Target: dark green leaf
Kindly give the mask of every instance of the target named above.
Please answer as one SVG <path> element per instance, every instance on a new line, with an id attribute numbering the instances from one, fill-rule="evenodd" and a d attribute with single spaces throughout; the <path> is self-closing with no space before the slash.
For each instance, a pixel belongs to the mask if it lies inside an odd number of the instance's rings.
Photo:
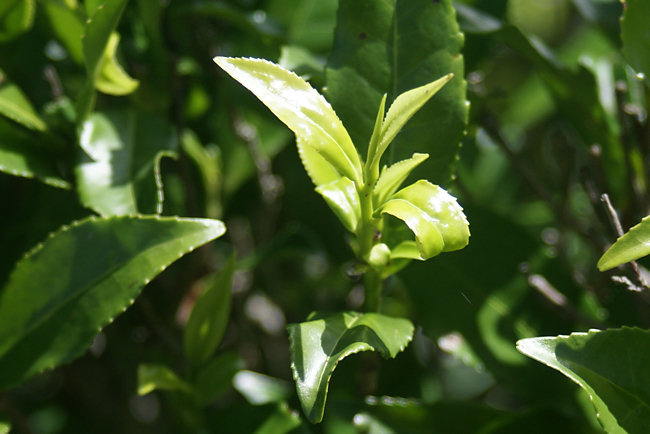
<path id="1" fill-rule="evenodd" d="M 193 386 L 197 397 L 203 405 L 208 405 L 213 401 L 227 392 L 232 388 L 232 380 L 235 374 L 244 367 L 244 361 L 234 352 L 227 352 L 218 355 L 208 362 L 199 368 Z"/>
<path id="2" fill-rule="evenodd" d="M 523 353 L 561 372 L 578 384 L 588 393 L 598 413 L 599 420 L 608 432 L 644 433 L 650 425 L 650 349 L 650 331 L 636 328 L 621 328 L 623 329 L 593 330 L 587 333 L 573 333 L 569 336 L 543 337 L 524 339 L 517 342 L 517 348 Z"/>
<path id="3" fill-rule="evenodd" d="M 0 388 L 17 384 L 38 373 L 77 358 L 91 344 L 95 335 L 133 302 L 143 286 L 181 256 L 226 232 L 223 223 L 217 220 L 146 217 L 128 217 L 96 218 L 92 217 L 63 228 L 30 252 L 17 264 L 0 296 Z"/>
<path id="4" fill-rule="evenodd" d="M 254 432 L 254 434 L 283 434 L 291 432 L 295 432 L 294 430 L 302 425 L 302 421 L 297 412 L 290 410 L 286 404 L 279 404 L 276 409 Z"/>
<path id="5" fill-rule="evenodd" d="M 236 259 L 233 255 L 214 280 L 197 300 L 190 315 L 184 331 L 183 343 L 186 356 L 194 366 L 198 366 L 208 361 L 212 356 L 221 342 L 230 318 L 231 291 L 233 274 L 235 269 Z"/>
<path id="6" fill-rule="evenodd" d="M 175 390 L 187 392 L 191 391 L 190 387 L 186 382 L 182 380 L 169 368 L 163 365 L 151 364 L 140 364 L 138 367 L 138 395 L 145 395 L 156 390 Z"/>
<path id="7" fill-rule="evenodd" d="M 650 16 L 650 2 L 643 0 L 626 0 L 624 3 L 624 12 L 621 21 L 621 37 L 623 44 L 623 52 L 634 69 L 638 72 L 643 74 L 645 78 L 646 84 L 650 84 L 650 29 L 647 18 Z"/>
<path id="8" fill-rule="evenodd" d="M 177 144 L 173 128 L 162 118 L 142 112 L 128 111 L 117 111 L 102 113 L 94 113 L 83 123 L 80 133 L 80 160 L 76 169 L 77 186 L 82 203 L 105 216 L 141 213 L 152 214 L 162 212 L 163 198 L 162 181 L 159 167 L 162 156 L 175 157 Z"/>
<path id="9" fill-rule="evenodd" d="M 356 145 L 363 154 L 369 142 L 375 120 L 376 109 L 384 93 L 388 93 L 388 101 L 393 101 L 398 95 L 451 73 L 455 76 L 442 90 L 413 117 L 394 141 L 389 162 L 407 158 L 415 152 L 426 152 L 432 157 L 417 170 L 436 183 L 447 183 L 450 179 L 468 114 L 468 107 L 465 97 L 463 58 L 460 52 L 464 39 L 458 29 L 451 1 L 409 0 L 392 0 L 379 2 L 371 0 L 344 0 L 339 3 L 338 18 L 333 49 L 326 72 L 327 89 L 326 94 L 347 128 Z"/>
<path id="10" fill-rule="evenodd" d="M 633 227 L 616 241 L 601 257 L 597 265 L 600 271 L 605 271 L 627 262 L 633 261 L 650 254 L 650 216 L 646 216 L 639 224 Z"/>
<path id="11" fill-rule="evenodd" d="M 393 358 L 406 347 L 412 338 L 414 328 L 411 322 L 405 319 L 388 317 L 377 313 L 368 313 L 345 312 L 326 317 L 288 326 L 291 348 L 292 370 L 298 393 L 303 409 L 309 420 L 316 423 L 322 421 L 330 377 L 339 362 L 349 355 L 363 351 L 376 351 L 386 358 Z"/>
<path id="12" fill-rule="evenodd" d="M 0 87 L 0 114 L 3 115 L 27 128 L 39 131 L 44 131 L 47 127 L 43 120 L 39 116 L 34 109 L 32 105 L 20 89 L 15 84 L 5 84 Z"/>
<path id="13" fill-rule="evenodd" d="M 242 394 L 252 405 L 263 405 L 271 403 L 279 403 L 288 399 L 290 392 L 290 386 L 286 381 L 255 372 L 246 370 L 242 370 L 235 375 L 233 379 L 233 384 L 236 390 Z"/>

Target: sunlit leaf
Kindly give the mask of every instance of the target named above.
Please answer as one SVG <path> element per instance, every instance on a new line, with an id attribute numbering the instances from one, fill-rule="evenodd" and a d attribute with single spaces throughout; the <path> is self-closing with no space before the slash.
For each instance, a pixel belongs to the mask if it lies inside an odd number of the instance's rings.
<path id="1" fill-rule="evenodd" d="M 12 39 L 31 28 L 34 20 L 35 4 L 35 0 L 4 0 L 0 6 L 0 43 Z"/>
<path id="2" fill-rule="evenodd" d="M 27 128 L 39 131 L 45 131 L 47 126 L 37 113 L 30 102 L 21 90 L 15 84 L 6 84 L 0 87 L 0 114 L 3 115 Z"/>
<path id="3" fill-rule="evenodd" d="M 290 348 L 293 374 L 302 407 L 309 420 L 313 422 L 321 422 L 323 415 L 330 377 L 339 362 L 348 355 L 364 351 L 376 351 L 386 358 L 393 358 L 406 347 L 412 338 L 414 327 L 409 320 L 389 317 L 375 313 L 344 312 L 330 316 L 288 326 L 291 344 Z"/>
<path id="4" fill-rule="evenodd" d="M 236 262 L 234 254 L 214 280 L 199 297 L 195 304 L 185 327 L 183 341 L 185 354 L 193 365 L 198 366 L 208 361 L 212 356 L 221 342 L 230 318 L 230 312 L 232 279 Z"/>
<path id="5" fill-rule="evenodd" d="M 574 333 L 569 336 L 543 337 L 524 339 L 517 342 L 517 347 L 522 353 L 559 371 L 581 386 L 589 395 L 598 413 L 598 418 L 607 432 L 644 433 L 650 424 L 650 331 L 636 328 L 621 328 L 623 329 L 593 330 L 587 333 Z"/>
<path id="6" fill-rule="evenodd" d="M 411 158 L 398 162 L 382 170 L 378 180 L 373 190 L 373 203 L 375 207 L 380 207 L 388 198 L 394 194 L 412 171 L 416 167 L 429 157 L 428 154 L 415 153 Z"/>
<path id="7" fill-rule="evenodd" d="M 404 221 L 415 235 L 416 241 L 420 254 L 419 259 L 424 260 L 443 252 L 458 250 L 466 246 L 469 241 L 469 224 L 461 208 L 454 197 L 441 188 L 426 181 L 421 180 L 399 191 L 380 207 L 378 212 L 392 215 Z"/>
<path id="8" fill-rule="evenodd" d="M 80 143 L 79 160 L 76 170 L 77 186 L 82 203 L 105 216 L 141 213 L 152 214 L 162 212 L 163 199 L 162 180 L 159 167 L 162 156 L 175 157 L 177 144 L 173 128 L 162 118 L 141 112 L 123 110 L 118 112 L 94 113 L 83 123 L 80 134 Z"/>
<path id="9" fill-rule="evenodd" d="M 316 191 L 321 194 L 329 206 L 343 224 L 348 231 L 355 232 L 361 216 L 361 211 L 358 193 L 355 185 L 349 178 L 342 177 L 337 180 L 330 183 L 321 185 L 316 188 Z"/>
<path id="10" fill-rule="evenodd" d="M 138 395 L 145 395 L 156 390 L 175 390 L 187 392 L 191 391 L 190 386 L 176 375 L 171 369 L 163 365 L 151 364 L 140 364 L 137 371 L 138 381 Z"/>
<path id="11" fill-rule="evenodd" d="M 71 9 L 57 2 L 47 1 L 43 5 L 49 18 L 49 22 L 58 40 L 65 48 L 73 61 L 83 66 L 84 59 L 81 36 L 84 32 L 84 24 L 80 17 Z"/>
<path id="12" fill-rule="evenodd" d="M 99 66 L 99 72 L 96 78 L 95 85 L 96 89 L 104 93 L 112 95 L 126 95 L 132 93 L 137 88 L 139 84 L 138 80 L 133 79 L 127 74 L 119 63 L 116 57 L 116 52 L 120 38 L 118 33 L 113 32 L 108 41 Z"/>
<path id="13" fill-rule="evenodd" d="M 358 183 L 361 178 L 361 166 L 358 154 L 347 132 L 327 101 L 307 83 L 299 77 L 276 64 L 260 59 L 215 57 L 215 61 L 220 67 L 254 94 L 284 123 L 296 134 L 301 146 L 311 148 L 319 154 L 339 173 Z M 301 156 L 308 172 L 315 172 L 314 164 L 309 158 L 313 153 L 303 151 Z"/>
<path id="14" fill-rule="evenodd" d="M 17 384 L 36 374 L 72 360 L 81 355 L 92 342 L 97 333 L 131 305 L 144 286 L 170 264 L 188 252 L 225 233 L 225 226 L 219 220 L 148 217 L 122 217 L 100 218 L 91 217 L 63 228 L 30 252 L 17 264 L 0 296 L 0 389 Z"/>
<path id="15" fill-rule="evenodd" d="M 289 384 L 283 380 L 248 370 L 242 370 L 235 375 L 233 379 L 233 384 L 236 390 L 242 394 L 252 405 L 263 405 L 271 403 L 279 403 L 285 400 L 289 397 L 291 388 Z"/>
<path id="16" fill-rule="evenodd" d="M 599 260 L 597 265 L 600 271 L 605 271 L 627 262 L 633 261 L 650 254 L 650 216 L 646 216 L 640 223 L 633 227 L 616 241 L 602 256 Z"/>

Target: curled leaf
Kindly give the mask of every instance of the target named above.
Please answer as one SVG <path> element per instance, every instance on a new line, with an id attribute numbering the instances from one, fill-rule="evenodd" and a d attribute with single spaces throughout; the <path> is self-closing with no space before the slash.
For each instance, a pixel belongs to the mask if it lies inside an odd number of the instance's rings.
<path id="1" fill-rule="evenodd" d="M 415 168 L 429 157 L 429 154 L 415 153 L 411 158 L 400 161 L 383 170 L 373 190 L 373 203 L 376 208 L 380 207 L 389 197 L 393 195 L 408 176 Z"/>
<path id="2" fill-rule="evenodd" d="M 329 206 L 343 224 L 348 231 L 355 232 L 361 215 L 361 211 L 358 193 L 355 185 L 349 178 L 342 177 L 337 180 L 327 184 L 318 186 L 315 191 L 321 194 Z"/>

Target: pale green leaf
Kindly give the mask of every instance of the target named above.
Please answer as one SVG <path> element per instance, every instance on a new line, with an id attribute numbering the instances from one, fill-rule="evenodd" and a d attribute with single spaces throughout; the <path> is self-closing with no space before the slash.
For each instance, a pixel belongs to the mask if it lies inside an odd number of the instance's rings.
<path id="1" fill-rule="evenodd" d="M 88 218 L 61 229 L 31 251 L 17 264 L 0 296 L 0 388 L 15 385 L 38 373 L 70 361 L 81 355 L 92 342 L 97 333 L 131 305 L 144 285 L 183 255 L 223 234 L 225 230 L 223 223 L 217 220 L 197 219 L 184 219 L 173 217 L 134 217 Z"/>
<path id="2" fill-rule="evenodd" d="M 65 48 L 73 61 L 81 65 L 84 63 L 84 59 L 81 36 L 84 32 L 84 25 L 82 20 L 73 10 L 57 2 L 49 1 L 43 4 L 49 19 L 49 23 L 58 40 Z"/>
<path id="3" fill-rule="evenodd" d="M 140 364 L 137 371 L 138 383 L 138 395 L 145 395 L 156 390 L 161 390 L 191 392 L 191 388 L 186 382 L 181 379 L 169 368 L 163 365 L 153 364 Z"/>
<path id="4" fill-rule="evenodd" d="M 417 259 L 425 260 L 443 252 L 447 252 L 461 249 L 468 244 L 470 235 L 468 222 L 461 208 L 456 199 L 443 189 L 424 180 L 421 180 L 395 193 L 377 212 L 389 214 L 404 221 L 414 234 L 420 255 Z"/>
<path id="5" fill-rule="evenodd" d="M 328 317 L 316 319 L 297 324 L 290 324 L 288 328 L 291 344 L 290 348 L 293 374 L 302 408 L 310 421 L 317 422 L 322 421 L 330 377 L 339 362 L 348 355 L 364 351 L 376 351 L 386 358 L 393 358 L 406 347 L 412 338 L 414 328 L 411 322 L 406 319 L 388 317 L 377 313 L 342 312 Z"/>
<path id="6" fill-rule="evenodd" d="M 372 157 L 371 168 L 378 168 L 380 160 L 383 154 L 395 137 L 419 109 L 449 81 L 453 78 L 453 74 L 448 74 L 430 83 L 407 91 L 399 95 L 391 105 L 383 122 L 380 141 L 376 152 Z"/>
<path id="7" fill-rule="evenodd" d="M 177 144 L 175 131 L 164 119 L 147 113 L 123 110 L 103 113 L 94 113 L 83 123 L 80 134 L 79 162 L 75 170 L 76 179 L 81 202 L 104 216 L 142 213 L 151 214 L 162 212 L 163 198 L 162 180 L 160 172 L 160 161 L 163 156 L 175 157 Z"/>
<path id="8" fill-rule="evenodd" d="M 337 180 L 327 184 L 321 185 L 316 188 L 317 192 L 322 195 L 328 205 L 343 224 L 345 228 L 351 232 L 355 232 L 361 216 L 361 211 L 358 193 L 355 185 L 349 178 L 342 177 Z"/>
<path id="9" fill-rule="evenodd" d="M 342 175 L 359 184 L 361 177 L 361 165 L 358 154 L 347 132 L 327 101 L 303 79 L 276 64 L 260 59 L 234 58 L 216 57 L 214 60 L 220 67 L 254 94 L 284 123 L 296 134 L 302 146 L 311 148 L 323 156 L 326 161 Z M 307 167 L 309 173 L 311 168 Z"/>
<path id="10" fill-rule="evenodd" d="M 624 10 L 623 16 L 621 20 L 621 38 L 623 45 L 623 52 L 626 58 L 637 72 L 642 73 L 645 80 L 646 84 L 650 84 L 650 27 L 648 24 L 648 17 L 650 17 L 650 3 L 646 0 L 626 0 Z"/>
<path id="11" fill-rule="evenodd" d="M 384 94 L 380 102 L 372 133 L 368 147 L 367 158 L 364 167 L 366 182 L 372 183 L 376 181 L 379 175 L 379 165 L 373 165 L 373 161 L 380 159 L 376 157 L 382 137 L 382 132 L 383 122 L 385 115 L 385 107 L 387 96 L 387 94 Z"/>
<path id="12" fill-rule="evenodd" d="M 39 131 L 45 131 L 47 127 L 45 123 L 36 112 L 32 105 L 22 91 L 15 84 L 6 84 L 0 87 L 0 114 L 3 115 L 27 128 Z"/>
<path id="13" fill-rule="evenodd" d="M 569 336 L 543 337 L 524 339 L 517 342 L 517 347 L 522 353 L 559 371 L 581 386 L 588 394 L 597 411 L 599 420 L 608 433 L 645 433 L 650 425 L 650 349 L 650 331 L 636 328 L 621 328 L 602 331 L 594 330 L 587 333 L 573 333 Z"/>
<path id="14" fill-rule="evenodd" d="M 265 405 L 271 403 L 279 403 L 286 400 L 290 395 L 290 386 L 286 381 L 266 375 L 247 370 L 241 370 L 233 377 L 233 385 L 235 389 L 245 397 L 250 404 L 255 405 Z"/>
<path id="15" fill-rule="evenodd" d="M 416 153 L 410 159 L 403 160 L 383 169 L 373 189 L 373 204 L 375 208 L 379 208 L 388 198 L 394 194 L 412 171 L 416 167 L 429 157 L 428 154 Z"/>
<path id="16" fill-rule="evenodd" d="M 208 361 L 212 356 L 221 342 L 230 318 L 231 291 L 233 274 L 235 269 L 236 260 L 234 254 L 214 280 L 196 301 L 185 327 L 183 340 L 184 350 L 187 357 L 194 366 L 198 366 Z"/>
<path id="17" fill-rule="evenodd" d="M 118 33 L 113 32 L 108 41 L 104 53 L 100 62 L 99 72 L 95 82 L 96 89 L 106 94 L 115 95 L 126 95 L 135 91 L 139 84 L 138 80 L 133 79 L 127 74 L 119 63 L 116 57 L 116 52 L 120 38 Z"/>
<path id="18" fill-rule="evenodd" d="M 313 146 L 310 146 L 309 141 L 297 136 L 296 141 L 299 156 L 308 175 L 314 184 L 317 186 L 330 183 L 335 181 L 341 177 L 341 175 L 334 166 L 327 161 L 325 157 L 318 152 Z"/>
<path id="19" fill-rule="evenodd" d="M 597 266 L 600 271 L 605 271 L 627 262 L 633 261 L 650 254 L 650 216 L 646 216 L 640 223 L 633 227 L 616 241 L 602 256 L 598 261 Z"/>
<path id="20" fill-rule="evenodd" d="M 8 422 L 4 420 L 0 419 L 0 434 L 9 434 L 11 430 L 11 424 Z"/>
<path id="21" fill-rule="evenodd" d="M 31 28 L 34 20 L 35 4 L 35 0 L 4 0 L 0 5 L 0 42 L 4 42 L 12 39 Z"/>

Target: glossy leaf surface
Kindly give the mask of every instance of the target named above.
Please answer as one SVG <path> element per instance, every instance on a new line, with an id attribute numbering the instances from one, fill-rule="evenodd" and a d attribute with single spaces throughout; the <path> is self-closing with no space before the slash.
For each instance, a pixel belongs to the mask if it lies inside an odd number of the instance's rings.
<path id="1" fill-rule="evenodd" d="M 600 271 L 605 271 L 620 265 L 640 258 L 650 254 L 650 217 L 647 216 L 637 225 L 633 227 L 616 241 L 602 256 L 599 260 L 597 265 Z"/>
<path id="2" fill-rule="evenodd" d="M 387 157 L 389 163 L 407 158 L 415 152 L 426 152 L 432 157 L 418 169 L 418 176 L 441 184 L 449 182 L 467 118 L 468 108 L 466 103 L 463 58 L 460 52 L 464 38 L 459 31 L 451 1 L 403 0 L 376 1 L 372 0 L 343 0 L 339 4 L 333 51 L 330 56 L 326 71 L 327 97 L 346 126 L 355 144 L 364 153 L 372 132 L 376 117 L 376 110 L 383 95 L 388 93 L 388 106 L 400 94 L 451 73 L 455 76 L 442 90 L 411 119 L 395 140 Z"/>
<path id="3" fill-rule="evenodd" d="M 363 351 L 376 351 L 386 358 L 393 358 L 406 347 L 412 338 L 414 327 L 409 320 L 372 313 L 343 312 L 330 316 L 288 326 L 291 348 L 292 370 L 298 394 L 304 411 L 310 421 L 317 422 L 322 421 L 330 377 L 339 362 L 349 355 Z"/>
<path id="4" fill-rule="evenodd" d="M 83 123 L 80 135 L 80 150 L 79 162 L 76 169 L 77 186 L 82 203 L 105 216 L 141 213 L 152 214 L 162 212 L 163 192 L 159 166 L 162 156 L 175 157 L 177 144 L 174 130 L 161 118 L 140 112 L 130 111 L 94 113 Z"/>
<path id="5" fill-rule="evenodd" d="M 116 57 L 116 53 L 120 38 L 118 33 L 113 32 L 109 38 L 99 65 L 99 72 L 95 84 L 96 89 L 104 93 L 112 95 L 126 95 L 134 92 L 140 83 L 128 75 L 119 63 Z"/>
<path id="6" fill-rule="evenodd" d="M 648 25 L 648 18 L 650 15 L 650 2 L 643 0 L 626 0 L 624 10 L 623 16 L 621 20 L 621 37 L 623 44 L 623 53 L 632 66 L 636 71 L 644 74 L 645 78 L 646 84 L 650 84 L 650 29 Z"/>
<path id="7" fill-rule="evenodd" d="M 411 158 L 395 163 L 389 167 L 385 168 L 382 171 L 373 190 L 373 203 L 375 207 L 380 207 L 389 198 L 394 194 L 412 171 L 416 167 L 428 158 L 428 154 L 415 153 Z"/>
<path id="8" fill-rule="evenodd" d="M 146 217 L 125 217 L 97 218 L 91 217 L 63 228 L 30 252 L 17 264 L 0 296 L 0 389 L 17 384 L 38 373 L 72 360 L 81 355 L 92 342 L 96 334 L 129 306 L 147 283 L 180 257 L 199 246 L 222 235 L 226 229 L 219 220 Z"/>
<path id="9" fill-rule="evenodd" d="M 420 254 L 418 259 L 425 260 L 443 252 L 458 250 L 466 246 L 469 241 L 469 224 L 457 200 L 443 189 L 424 180 L 421 180 L 395 193 L 377 212 L 391 214 L 404 221 L 415 235 L 416 241 Z"/>
<path id="10" fill-rule="evenodd" d="M 140 364 L 137 371 L 138 381 L 138 395 L 145 395 L 156 390 L 176 390 L 188 392 L 191 390 L 190 386 L 176 375 L 171 369 L 163 365 L 151 364 Z"/>
<path id="11" fill-rule="evenodd" d="M 316 188 L 317 192 L 322 195 L 328 205 L 343 224 L 345 228 L 351 232 L 355 232 L 361 215 L 360 203 L 358 193 L 355 185 L 349 178 L 342 177 L 337 180 L 327 184 L 321 185 Z"/>
<path id="12" fill-rule="evenodd" d="M 183 343 L 186 356 L 194 366 L 198 366 L 208 361 L 212 356 L 221 342 L 230 318 L 230 313 L 232 278 L 235 268 L 235 258 L 233 255 L 214 280 L 197 300 L 192 310 L 184 331 Z"/>
<path id="13" fill-rule="evenodd" d="M 276 64 L 260 59 L 233 58 L 217 57 L 215 61 L 220 67 L 254 94 L 284 123 L 296 134 L 300 146 L 310 149 L 301 153 L 308 173 L 313 173 L 318 162 L 312 162 L 310 157 L 316 152 L 320 155 L 339 173 L 356 182 L 361 179 L 361 166 L 358 154 L 346 130 L 327 101 L 304 80 Z"/>
<path id="14" fill-rule="evenodd" d="M 291 389 L 289 384 L 283 380 L 248 370 L 241 370 L 233 377 L 233 384 L 236 390 L 242 394 L 251 405 L 265 405 L 271 403 L 279 403 L 289 398 Z"/>
<path id="15" fill-rule="evenodd" d="M 522 353 L 559 371 L 581 386 L 589 395 L 598 413 L 599 420 L 608 432 L 644 433 L 650 424 L 650 331 L 636 328 L 621 328 L 623 329 L 593 330 L 587 333 L 574 333 L 569 336 L 543 337 L 524 339 L 517 342 L 517 347 Z"/>

